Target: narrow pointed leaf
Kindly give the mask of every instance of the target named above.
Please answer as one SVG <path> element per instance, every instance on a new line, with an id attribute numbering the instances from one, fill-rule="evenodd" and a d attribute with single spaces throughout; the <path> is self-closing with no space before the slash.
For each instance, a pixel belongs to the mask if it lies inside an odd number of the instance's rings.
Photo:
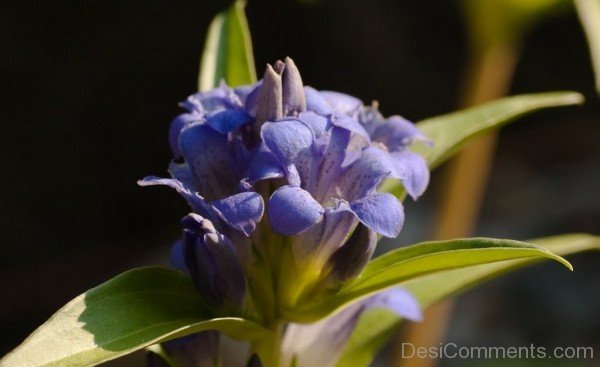
<path id="1" fill-rule="evenodd" d="M 424 156 L 431 170 L 435 168 L 460 150 L 465 143 L 473 138 L 497 129 L 527 114 L 546 108 L 579 104 L 583 103 L 583 97 L 575 92 L 549 92 L 551 93 L 527 94 L 505 98 L 472 108 L 448 114 L 427 119 L 417 123 L 418 128 L 429 138 L 433 141 L 433 146 L 417 142 L 413 145 L 412 150 Z M 400 198 L 405 194 L 397 180 L 389 180 L 384 183 L 381 190 L 391 192 Z"/>
<path id="2" fill-rule="evenodd" d="M 482 238 L 470 238 L 445 241 L 427 242 L 398 249 L 385 254 L 375 259 L 369 263 L 359 278 L 346 285 L 331 299 L 324 304 L 309 304 L 300 306 L 290 317 L 299 317 L 303 321 L 307 321 L 312 318 L 320 318 L 351 302 L 395 285 L 400 285 L 412 279 L 441 271 L 500 261 L 523 258 L 549 258 L 555 260 L 572 269 L 570 264 L 566 260 L 539 246 L 519 241 Z"/>
<path id="3" fill-rule="evenodd" d="M 595 78 L 596 88 L 599 94 L 600 92 L 600 0 L 575 0 L 575 4 L 583 27 L 586 34 L 595 73 Z"/>
<path id="4" fill-rule="evenodd" d="M 414 150 L 423 155 L 426 159 L 430 168 L 435 168 L 459 150 L 465 142 L 472 138 L 501 127 L 527 114 L 546 108 L 582 104 L 583 96 L 575 92 L 549 92 L 551 93 L 528 94 L 505 98 L 472 108 L 445 115 L 424 120 L 417 124 L 418 128 L 429 138 L 433 140 L 434 146 L 431 148 L 423 144 L 416 145 Z"/>
<path id="5" fill-rule="evenodd" d="M 404 285 L 412 292 L 419 301 L 423 308 L 427 307 L 436 302 L 451 295 L 468 289 L 484 281 L 514 269 L 540 261 L 543 258 L 529 258 L 525 259 L 519 259 L 452 270 L 411 280 Z M 600 249 L 600 237 L 582 234 L 570 234 L 534 240 L 530 241 L 551 251 L 558 256 L 563 256 L 592 249 Z"/>
<path id="6" fill-rule="evenodd" d="M 211 318 L 188 276 L 174 270 L 160 267 L 147 267 L 128 271 L 80 295 L 58 311 L 45 323 L 32 333 L 20 346 L 0 360 L 0 367 L 66 366 L 91 366 L 132 352 L 153 344 L 204 330 L 216 329 L 236 339 L 253 340 L 268 335 L 267 331 L 250 321 L 237 317 Z"/>
<path id="7" fill-rule="evenodd" d="M 423 309 L 449 296 L 461 293 L 485 281 L 490 280 L 507 272 L 535 263 L 544 258 L 525 258 L 480 265 L 445 271 L 407 281 L 404 285 L 419 301 Z M 390 311 L 383 309 L 373 309 L 364 313 L 346 346 L 336 367 L 364 367 L 369 365 L 380 348 L 387 342 L 402 319 Z M 582 234 L 570 234 L 531 240 L 530 242 L 544 247 L 558 255 L 562 256 L 594 249 L 600 250 L 600 237 Z"/>
<path id="8" fill-rule="evenodd" d="M 198 82 L 199 91 L 206 91 L 217 87 L 222 80 L 226 81 L 229 86 L 236 86 L 253 83 L 257 80 L 253 56 L 251 39 L 247 21 L 244 11 L 245 1 L 237 0 L 228 8 L 216 16 L 210 24 L 201 61 Z"/>

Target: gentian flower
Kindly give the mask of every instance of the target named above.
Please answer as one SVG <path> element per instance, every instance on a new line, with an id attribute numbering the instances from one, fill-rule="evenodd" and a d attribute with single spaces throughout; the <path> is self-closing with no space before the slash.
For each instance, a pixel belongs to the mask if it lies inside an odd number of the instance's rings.
<path id="1" fill-rule="evenodd" d="M 408 193 L 415 201 L 427 187 L 429 175 L 425 159 L 407 149 L 414 140 L 428 141 L 413 124 L 399 116 L 383 118 L 375 103 L 367 107 L 357 98 L 337 92 L 320 91 L 304 85 L 297 67 L 289 57 L 266 67 L 264 78 L 255 84 L 232 89 L 223 82 L 217 89 L 192 95 L 180 105 L 187 111 L 173 120 L 169 132 L 169 141 L 173 155 L 168 179 L 151 176 L 140 181 L 139 185 L 166 185 L 176 190 L 189 204 L 192 212 L 182 220 L 183 236 L 172 249 L 172 265 L 189 274 L 208 307 L 218 316 L 243 315 L 269 323 L 277 314 L 277 308 L 291 306 L 307 297 L 325 295 L 346 280 L 357 277 L 373 254 L 378 236 L 397 237 L 404 223 L 404 209 L 399 200 L 391 194 L 376 191 L 385 179 L 399 179 Z M 418 320 L 421 316 L 415 300 L 405 290 L 398 289 L 375 295 L 359 302 L 329 318 L 312 325 L 289 324 L 285 334 L 283 358 L 294 358 L 299 366 L 332 365 L 363 311 L 371 307 L 386 307 L 411 320 Z M 186 350 L 185 344 L 169 344 L 173 351 Z M 265 267 L 270 277 L 279 275 L 278 281 L 264 278 Z M 256 356 L 249 365 L 259 365 Z M 199 340 L 187 339 L 192 344 Z"/>

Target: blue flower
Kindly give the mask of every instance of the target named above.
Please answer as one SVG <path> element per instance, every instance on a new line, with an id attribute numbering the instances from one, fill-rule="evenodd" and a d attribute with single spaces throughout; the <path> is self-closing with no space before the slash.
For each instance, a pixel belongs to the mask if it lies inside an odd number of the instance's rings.
<path id="1" fill-rule="evenodd" d="M 392 178 L 401 180 L 409 193 L 415 199 L 423 193 L 429 181 L 429 173 L 426 163 L 422 157 L 407 150 L 408 145 L 417 139 L 425 139 L 413 124 L 397 116 L 385 120 L 373 106 L 365 108 L 359 99 L 336 92 L 320 92 L 305 86 L 306 111 L 263 123 L 260 132 L 261 142 L 251 159 L 250 171 L 245 183 L 252 185 L 261 180 L 284 178 L 287 184 L 276 189 L 269 199 L 267 209 L 270 225 L 275 232 L 289 236 L 296 236 L 294 250 L 301 254 L 313 253 L 322 263 L 341 247 L 358 222 L 375 232 L 387 237 L 396 237 L 402 228 L 404 213 L 401 203 L 389 193 L 378 193 L 377 189 L 384 179 Z"/>
<path id="2" fill-rule="evenodd" d="M 139 181 L 139 185 L 166 185 L 176 190 L 189 204 L 192 212 L 183 220 L 184 234 L 173 250 L 174 265 L 192 276 L 198 290 L 218 313 L 236 312 L 248 304 L 254 304 L 251 282 L 255 251 L 265 252 L 272 232 L 288 237 L 295 258 L 300 265 L 310 261 L 330 287 L 359 274 L 373 253 L 378 235 L 398 237 L 404 221 L 404 209 L 399 200 L 391 194 L 376 191 L 385 179 L 400 180 L 409 194 L 416 200 L 424 191 L 430 178 L 425 159 L 407 149 L 416 140 L 428 141 L 413 124 L 399 116 L 385 118 L 378 112 L 376 104 L 367 107 L 357 98 L 337 92 L 318 90 L 304 85 L 297 67 L 289 57 L 266 67 L 263 79 L 256 84 L 232 89 L 223 83 L 216 89 L 190 96 L 181 105 L 186 111 L 173 120 L 169 132 L 169 141 L 173 155 L 168 178 L 151 176 Z M 267 223 L 259 225 L 266 210 Z"/>
<path id="3" fill-rule="evenodd" d="M 250 152 L 244 142 L 244 132 L 242 127 L 252 122 L 250 115 L 243 108 L 242 100 L 237 93 L 223 84 L 218 88 L 206 93 L 201 93 L 191 96 L 182 105 L 189 111 L 175 118 L 171 126 L 169 137 L 171 148 L 175 157 L 168 168 L 172 178 L 147 177 L 138 183 L 143 186 L 154 185 L 166 185 L 175 189 L 186 199 L 193 211 L 210 220 L 220 229 L 227 226 L 239 231 L 248 236 L 253 232 L 264 211 L 264 205 L 261 196 L 257 192 L 239 190 L 239 182 L 246 174 L 249 164 Z"/>

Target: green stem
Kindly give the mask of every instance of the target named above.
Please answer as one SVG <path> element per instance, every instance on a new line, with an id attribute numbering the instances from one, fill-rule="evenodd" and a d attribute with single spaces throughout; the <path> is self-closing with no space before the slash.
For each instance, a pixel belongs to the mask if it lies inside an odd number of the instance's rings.
<path id="1" fill-rule="evenodd" d="M 281 367 L 281 363 L 282 355 L 281 356 L 282 345 L 285 328 L 285 323 L 282 321 L 276 321 L 271 325 L 272 335 L 268 338 L 263 338 L 253 343 L 251 349 L 252 353 L 257 353 L 264 367 Z"/>

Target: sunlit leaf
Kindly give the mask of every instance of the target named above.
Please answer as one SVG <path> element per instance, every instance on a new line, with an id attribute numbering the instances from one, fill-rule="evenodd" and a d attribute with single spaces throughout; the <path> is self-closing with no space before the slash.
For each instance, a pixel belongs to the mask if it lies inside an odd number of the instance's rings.
<path id="1" fill-rule="evenodd" d="M 404 284 L 417 298 L 424 309 L 432 304 L 445 298 L 465 291 L 483 282 L 494 278 L 507 272 L 539 261 L 544 258 L 526 258 L 473 266 L 465 268 L 445 271 L 413 279 Z M 402 319 L 388 310 L 380 309 L 373 309 L 364 313 L 343 352 L 339 362 L 336 367 L 361 367 L 368 366 L 381 347 L 387 342 Z M 531 240 L 530 242 L 540 245 L 552 251 L 556 254 L 562 256 L 594 249 L 600 249 L 600 237 L 582 234 L 571 234 Z"/>
<path id="2" fill-rule="evenodd" d="M 229 86 L 236 86 L 254 83 L 256 79 L 256 74 L 250 34 L 246 17 L 244 11 L 245 1 L 237 0 L 230 7 L 216 16 L 210 24 L 200 65 L 200 71 L 198 81 L 198 87 L 200 91 L 206 91 L 217 87 L 222 80 L 226 81 Z"/>
<path id="3" fill-rule="evenodd" d="M 360 276 L 346 285 L 334 296 L 323 303 L 308 301 L 285 315 L 291 318 L 301 321 L 311 321 L 325 316 L 345 305 L 369 295 L 395 285 L 400 285 L 412 279 L 440 271 L 506 260 L 522 258 L 550 258 L 558 261 L 570 268 L 570 264 L 565 260 L 540 246 L 518 241 L 481 238 L 472 238 L 443 241 L 427 242 L 401 248 L 387 253 L 371 261 Z"/>
<path id="4" fill-rule="evenodd" d="M 20 346 L 0 360 L 1 367 L 66 366 L 91 366 L 127 354 L 153 344 L 204 330 L 216 329 L 236 339 L 253 340 L 266 337 L 269 332 L 250 321 L 237 317 L 212 318 L 198 295 L 190 278 L 174 270 L 160 267 L 147 267 L 128 271 L 80 295 L 58 311 L 45 323 L 32 333 Z"/>

